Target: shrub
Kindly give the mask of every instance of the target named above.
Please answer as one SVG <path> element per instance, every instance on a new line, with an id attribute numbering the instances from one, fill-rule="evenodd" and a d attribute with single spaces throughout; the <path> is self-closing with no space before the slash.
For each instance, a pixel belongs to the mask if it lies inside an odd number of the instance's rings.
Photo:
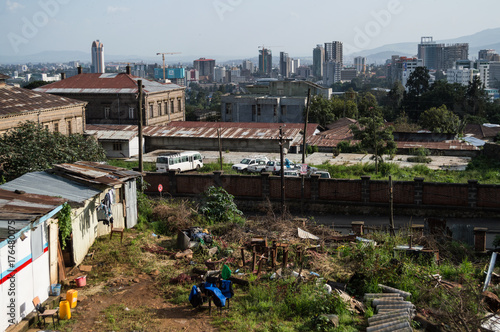
<path id="1" fill-rule="evenodd" d="M 241 222 L 242 220 L 241 216 L 243 213 L 239 210 L 234 202 L 234 197 L 221 187 L 210 186 L 204 194 L 203 200 L 199 211 L 206 217 L 210 224 L 222 222 Z"/>

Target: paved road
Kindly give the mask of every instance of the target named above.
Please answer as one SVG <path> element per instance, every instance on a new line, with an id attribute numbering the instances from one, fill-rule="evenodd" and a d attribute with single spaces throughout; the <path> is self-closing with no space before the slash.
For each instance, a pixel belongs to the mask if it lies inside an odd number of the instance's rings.
<path id="1" fill-rule="evenodd" d="M 335 158 L 332 154 L 321 152 L 316 152 L 306 157 L 306 164 L 320 165 L 325 163 L 340 165 L 353 165 L 359 163 L 374 163 L 369 154 L 341 154 Z M 431 156 L 432 162 L 425 165 L 432 169 L 440 169 L 463 170 L 471 159 L 467 157 L 435 156 Z M 223 160 L 227 163 L 238 163 L 244 158 L 256 156 L 265 156 L 271 160 L 279 160 L 279 153 L 267 153 L 231 152 L 223 152 Z M 397 164 L 403 167 L 412 167 L 415 163 L 406 162 L 408 155 L 397 155 L 391 160 L 385 157 L 385 161 Z M 144 155 L 144 161 L 153 162 L 156 160 L 156 156 L 171 152 L 180 152 L 173 150 L 157 150 Z M 205 162 L 216 162 L 219 157 L 219 151 L 199 151 L 205 158 Z M 286 154 L 286 158 L 296 163 L 302 161 L 302 154 Z"/>

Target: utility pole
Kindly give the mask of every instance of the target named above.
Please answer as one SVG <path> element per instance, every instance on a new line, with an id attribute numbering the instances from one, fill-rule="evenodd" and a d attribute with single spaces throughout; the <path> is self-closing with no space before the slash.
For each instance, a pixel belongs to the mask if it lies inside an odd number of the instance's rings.
<path id="1" fill-rule="evenodd" d="M 166 78 L 165 71 L 165 56 L 166 54 L 170 55 L 175 54 L 181 54 L 181 52 L 159 52 L 155 54 L 158 55 L 162 55 L 163 65 L 163 81 L 164 83 Z"/>
<path id="2" fill-rule="evenodd" d="M 375 112 L 373 111 L 373 107 L 370 107 L 370 110 L 372 110 L 372 125 L 374 138 L 375 150 L 375 171 L 377 175 L 378 173 L 378 150 L 377 133 L 377 129 L 375 123 Z"/>
<path id="3" fill-rule="evenodd" d="M 306 108 L 306 111 L 304 123 L 303 136 L 302 157 L 302 164 L 305 164 L 305 158 L 307 143 L 306 145 L 307 129 L 309 112 L 310 108 L 311 94 L 311 90 L 309 87 L 308 92 Z M 301 214 L 305 213 L 304 212 L 304 201 L 305 197 L 304 196 L 305 178 L 306 174 L 301 174 Z"/>
<path id="4" fill-rule="evenodd" d="M 221 172 L 223 169 L 222 151 L 221 138 L 221 128 L 219 128 L 217 129 L 218 137 L 219 153 L 220 167 Z"/>
<path id="5" fill-rule="evenodd" d="M 280 161 L 281 165 L 280 169 L 281 181 L 281 207 L 282 217 L 285 213 L 285 192 L 284 171 L 284 146 L 283 148 L 284 142 L 283 131 L 282 126 L 280 126 L 279 131 L 279 136 L 280 156 Z"/>
<path id="6" fill-rule="evenodd" d="M 395 233 L 394 217 L 393 202 L 393 186 L 392 177 L 393 176 L 389 175 L 389 193 L 390 211 L 390 219 L 391 233 L 394 237 Z"/>
<path id="7" fill-rule="evenodd" d="M 142 189 L 142 184 L 143 162 L 143 114 L 142 110 L 143 106 L 143 93 L 142 80 L 137 80 L 138 88 L 138 118 L 139 122 L 138 126 L 139 144 L 139 171 L 141 174 L 141 191 Z"/>

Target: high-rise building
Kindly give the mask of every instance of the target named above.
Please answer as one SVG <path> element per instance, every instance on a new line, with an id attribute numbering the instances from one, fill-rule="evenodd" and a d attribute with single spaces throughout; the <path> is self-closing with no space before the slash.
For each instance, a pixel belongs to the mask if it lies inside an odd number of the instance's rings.
<path id="1" fill-rule="evenodd" d="M 325 51 L 322 45 L 317 45 L 317 46 L 313 51 L 313 75 L 317 78 L 323 77 L 323 68 L 325 60 Z"/>
<path id="2" fill-rule="evenodd" d="M 498 53 L 494 52 L 496 51 L 491 49 L 486 50 L 480 50 L 478 53 L 478 60 L 496 61 L 500 61 L 500 57 Z"/>
<path id="3" fill-rule="evenodd" d="M 280 52 L 280 72 L 281 76 L 285 78 L 290 76 L 290 61 L 291 59 L 289 58 L 288 53 L 282 52 Z"/>
<path id="4" fill-rule="evenodd" d="M 254 69 L 254 64 L 249 60 L 244 60 L 242 63 L 242 68 L 243 70 L 247 70 L 251 73 L 253 73 Z"/>
<path id="5" fill-rule="evenodd" d="M 325 49 L 324 47 L 325 57 L 325 62 L 332 61 L 337 62 L 341 64 L 343 63 L 343 43 L 339 41 L 334 41 L 330 43 L 325 43 Z"/>
<path id="6" fill-rule="evenodd" d="M 358 74 L 360 73 L 365 74 L 366 68 L 366 57 L 363 57 L 359 56 L 354 58 L 354 66 Z"/>
<path id="7" fill-rule="evenodd" d="M 215 68 L 214 77 L 214 81 L 218 83 L 225 83 L 226 71 L 225 67 L 217 67 Z"/>
<path id="8" fill-rule="evenodd" d="M 438 44 L 434 42 L 432 37 L 422 37 L 421 42 L 418 46 L 418 58 L 422 59 L 424 66 L 431 70 L 446 70 L 454 67 L 457 60 L 468 60 L 469 43 L 452 44 L 448 45 L 442 44 Z"/>
<path id="9" fill-rule="evenodd" d="M 259 72 L 262 74 L 267 75 L 271 74 L 272 70 L 272 53 L 270 49 L 269 49 L 264 48 L 259 51 Z"/>
<path id="10" fill-rule="evenodd" d="M 104 58 L 103 45 L 104 44 L 97 40 L 92 43 L 91 53 L 92 59 L 92 63 L 91 72 L 94 73 L 104 73 L 105 71 Z"/>
<path id="11" fill-rule="evenodd" d="M 201 58 L 197 60 L 194 60 L 193 64 L 195 69 L 198 71 L 199 75 L 199 79 L 202 80 L 212 81 L 214 79 L 215 67 L 215 60 L 211 59 Z"/>
<path id="12" fill-rule="evenodd" d="M 335 83 L 340 82 L 341 80 L 341 72 L 342 66 L 340 62 L 336 62 L 336 61 L 331 60 L 326 62 L 325 63 L 324 69 L 323 84 L 327 87 L 329 87 Z"/>

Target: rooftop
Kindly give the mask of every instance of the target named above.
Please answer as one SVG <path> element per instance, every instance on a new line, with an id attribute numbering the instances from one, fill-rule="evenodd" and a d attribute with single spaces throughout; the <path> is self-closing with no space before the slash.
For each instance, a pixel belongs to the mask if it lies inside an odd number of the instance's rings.
<path id="1" fill-rule="evenodd" d="M 137 77 L 124 73 L 94 73 L 92 74 L 79 74 L 60 81 L 37 88 L 35 91 L 55 94 L 60 93 L 66 93 L 83 94 L 87 93 L 124 94 L 131 94 L 138 93 L 138 87 L 137 80 L 142 79 L 143 91 L 146 93 L 151 93 L 181 89 L 185 88 L 172 83 L 162 83 Z"/>
<path id="2" fill-rule="evenodd" d="M 39 92 L 7 85 L 0 87 L 0 117 L 14 115 L 28 112 L 41 111 L 64 107 L 84 106 L 88 103 L 81 101 L 59 96 Z"/>

